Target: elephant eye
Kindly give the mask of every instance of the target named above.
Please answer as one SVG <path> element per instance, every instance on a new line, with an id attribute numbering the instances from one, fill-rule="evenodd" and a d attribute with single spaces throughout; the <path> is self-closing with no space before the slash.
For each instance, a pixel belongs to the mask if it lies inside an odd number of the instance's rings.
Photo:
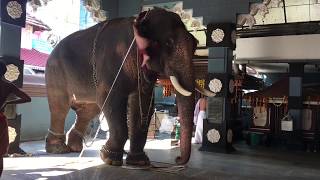
<path id="1" fill-rule="evenodd" d="M 174 41 L 171 37 L 170 39 L 166 41 L 165 45 L 168 47 L 173 48 L 174 46 Z"/>

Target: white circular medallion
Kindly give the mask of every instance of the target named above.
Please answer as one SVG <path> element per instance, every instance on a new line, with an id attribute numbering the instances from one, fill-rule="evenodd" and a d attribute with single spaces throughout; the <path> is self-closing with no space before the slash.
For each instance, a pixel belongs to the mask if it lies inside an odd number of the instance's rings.
<path id="1" fill-rule="evenodd" d="M 225 36 L 225 34 L 223 30 L 218 28 L 217 29 L 213 31 L 211 35 L 212 41 L 216 42 L 214 43 L 218 43 L 222 42 Z"/>
<path id="2" fill-rule="evenodd" d="M 17 134 L 15 129 L 9 126 L 8 128 L 9 142 L 10 143 L 14 142 L 16 138 Z"/>
<path id="3" fill-rule="evenodd" d="M 20 71 L 19 71 L 18 67 L 13 64 L 10 64 L 5 67 L 7 67 L 7 71 L 4 76 L 5 76 L 5 80 L 6 79 L 11 82 L 12 82 L 18 79 L 19 75 L 20 75 Z"/>
<path id="4" fill-rule="evenodd" d="M 234 80 L 231 79 L 229 82 L 229 92 L 232 94 L 234 91 Z"/>
<path id="5" fill-rule="evenodd" d="M 218 130 L 214 129 L 212 129 L 208 131 L 207 136 L 208 141 L 212 143 L 216 143 L 219 142 L 220 138 L 220 134 Z"/>
<path id="6" fill-rule="evenodd" d="M 222 88 L 222 82 L 218 79 L 214 78 L 216 79 L 211 80 L 209 83 L 209 89 L 215 93 L 220 92 Z"/>
<path id="7" fill-rule="evenodd" d="M 21 17 L 23 13 L 22 6 L 16 1 L 9 1 L 6 7 L 7 12 L 10 17 L 14 19 L 17 19 Z"/>
<path id="8" fill-rule="evenodd" d="M 227 134 L 227 141 L 228 143 L 232 143 L 233 135 L 233 131 L 230 129 L 228 129 Z"/>

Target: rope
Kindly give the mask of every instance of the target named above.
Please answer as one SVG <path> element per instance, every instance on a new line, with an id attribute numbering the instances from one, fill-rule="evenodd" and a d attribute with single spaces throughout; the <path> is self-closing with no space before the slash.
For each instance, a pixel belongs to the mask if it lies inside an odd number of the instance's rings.
<path id="1" fill-rule="evenodd" d="M 136 170 L 141 169 L 145 169 L 159 172 L 174 173 L 185 169 L 185 166 L 179 165 L 163 166 L 159 166 L 151 165 L 148 167 L 142 167 L 126 166 L 122 166 L 123 168 L 128 169 Z M 99 117 L 103 111 L 105 105 L 117 80 L 121 70 L 134 43 L 136 39 L 135 37 L 134 37 L 125 56 L 113 82 L 108 93 L 100 110 Z M 100 34 L 107 23 L 105 23 L 100 31 L 99 29 L 98 31 L 94 41 L 93 50 L 91 59 L 93 67 L 93 75 L 95 86 L 97 86 L 97 77 L 94 58 L 95 56 L 95 52 L 98 35 Z M 84 146 L 78 158 L 82 157 L 83 154 L 85 150 L 85 146 L 87 148 L 91 146 L 94 143 L 101 128 L 101 120 L 99 120 L 100 123 L 93 139 L 89 145 L 84 141 Z M 138 83 L 139 99 L 140 113 L 141 121 L 143 115 L 141 101 L 141 92 L 140 75 L 140 71 L 138 68 Z M 150 101 L 147 116 L 148 119 L 150 111 L 152 105 L 152 101 L 154 94 L 152 90 L 152 95 Z M 145 19 L 149 12 L 148 10 L 143 19 Z M 137 52 L 137 57 L 138 55 L 138 50 Z M 138 56 L 137 58 L 137 63 L 138 61 Z M 103 120 L 104 116 L 104 114 L 102 118 Z M 138 67 L 138 62 L 137 65 Z"/>
<path id="2" fill-rule="evenodd" d="M 53 131 L 50 129 L 48 129 L 48 132 L 53 135 L 56 136 L 64 136 L 65 134 L 66 133 L 60 134 L 62 133 L 57 133 Z"/>
<path id="3" fill-rule="evenodd" d="M 99 28 L 95 37 L 93 47 L 92 56 L 90 60 L 92 62 L 93 74 L 93 79 L 96 87 L 97 85 L 97 77 L 96 68 L 96 64 L 94 60 L 97 41 L 99 35 L 107 24 L 107 21 L 100 30 Z M 126 54 L 124 58 L 117 74 L 115 78 L 102 106 L 99 114 L 101 115 L 101 114 L 106 103 L 112 90 L 117 79 L 124 64 L 136 38 L 135 35 Z M 101 122 L 100 122 L 99 126 L 95 135 L 95 136 L 90 144 L 91 147 L 93 144 L 100 130 L 101 126 Z M 85 149 L 85 148 L 83 148 L 79 156 L 81 158 Z M 148 10 L 143 19 L 144 20 L 148 14 L 149 12 L 149 10 Z M 85 146 L 88 147 L 86 143 L 85 142 Z M 104 114 L 103 116 L 102 120 L 104 118 Z"/>
<path id="4" fill-rule="evenodd" d="M 180 171 L 184 170 L 187 167 L 183 165 L 177 165 L 166 163 L 152 161 L 152 162 L 157 163 L 167 164 L 167 166 L 161 166 L 150 164 L 152 165 L 146 166 L 128 166 L 126 165 L 121 167 L 121 168 L 131 170 L 148 170 L 152 171 L 159 172 L 169 173 L 176 174 Z"/>
<path id="5" fill-rule="evenodd" d="M 281 120 L 281 121 L 285 121 L 286 118 L 287 120 L 288 121 L 292 121 L 293 120 L 290 114 L 291 113 L 286 114 Z"/>
<path id="6" fill-rule="evenodd" d="M 116 81 L 117 80 L 123 66 L 132 47 L 135 41 L 135 37 L 134 37 L 125 56 L 120 67 L 112 84 L 109 91 L 108 92 L 108 93 L 100 110 L 100 111 L 99 115 L 100 114 L 102 113 L 105 105 L 111 93 L 111 91 L 112 91 Z M 96 138 L 101 127 L 101 123 L 100 123 L 94 138 L 90 144 L 89 148 L 91 145 L 92 147 L 92 145 L 96 139 Z M 85 150 L 85 148 L 83 148 L 79 156 L 80 157 L 82 157 L 83 153 Z M 86 147 L 86 142 L 85 145 Z M 104 118 L 104 115 L 103 116 Z"/>
<path id="7" fill-rule="evenodd" d="M 121 65 L 115 78 L 110 89 L 106 98 L 102 106 L 100 114 L 101 113 L 102 113 L 104 107 L 106 103 L 108 98 L 109 98 L 109 94 L 110 95 L 113 88 L 117 79 L 124 64 L 130 51 L 132 47 L 134 42 L 135 42 L 135 37 L 134 37 L 128 50 L 124 58 L 124 60 L 123 60 Z"/>

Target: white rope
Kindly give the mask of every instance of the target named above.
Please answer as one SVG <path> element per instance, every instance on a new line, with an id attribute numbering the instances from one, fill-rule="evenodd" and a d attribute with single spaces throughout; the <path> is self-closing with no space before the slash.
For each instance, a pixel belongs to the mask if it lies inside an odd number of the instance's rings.
<path id="1" fill-rule="evenodd" d="M 121 65 L 117 74 L 108 93 L 108 94 L 101 108 L 101 110 L 100 114 L 101 114 L 106 103 L 109 97 L 109 95 L 110 95 L 116 81 L 125 62 L 130 51 L 135 41 L 135 37 L 134 37 L 128 50 Z"/>
<path id="2" fill-rule="evenodd" d="M 181 165 L 162 166 L 158 166 L 150 165 L 151 166 L 144 167 L 124 166 L 122 166 L 122 168 L 134 170 L 146 170 L 146 169 L 159 172 L 172 173 L 177 173 L 177 172 L 185 169 L 185 166 Z M 124 58 L 116 76 L 106 97 L 102 106 L 100 110 L 99 117 L 103 111 L 103 109 L 109 97 L 117 79 L 131 49 L 136 38 L 134 37 L 126 54 Z M 104 113 L 101 119 L 99 119 L 99 123 L 100 123 L 94 137 L 89 146 L 85 143 L 84 144 L 83 148 L 79 156 L 79 158 L 81 158 L 85 150 L 85 147 L 88 147 L 92 146 L 92 145 L 96 139 L 99 132 L 101 128 L 101 120 L 105 117 Z M 138 80 L 139 88 L 138 86 L 139 92 L 139 97 L 140 113 L 141 119 L 142 117 L 141 97 L 140 86 L 140 81 L 139 83 L 140 73 L 138 69 L 138 76 L 139 76 Z M 154 92 L 153 91 L 149 106 L 147 117 L 148 119 L 150 108 L 151 110 L 151 104 L 154 94 Z M 148 10 L 144 18 L 148 15 L 149 11 Z M 138 61 L 138 56 L 137 59 Z"/>
<path id="3" fill-rule="evenodd" d="M 148 166 L 135 166 L 127 165 L 121 166 L 121 168 L 131 170 L 148 170 L 158 172 L 170 173 L 175 174 L 179 172 L 180 171 L 184 170 L 187 167 L 184 165 L 177 165 L 169 164 L 165 166 L 161 166 L 153 165 L 152 164 Z M 158 163 L 160 162 L 155 162 Z"/>
<path id="4" fill-rule="evenodd" d="M 100 110 L 100 113 L 99 114 L 100 116 L 103 111 L 105 105 L 117 80 L 123 66 L 126 60 L 128 55 L 129 55 L 130 50 L 131 50 L 133 45 L 135 41 L 135 37 L 134 37 L 126 54 L 119 69 L 117 74 L 114 80 L 108 93 Z M 92 141 L 89 146 L 86 145 L 86 143 L 84 143 L 85 145 L 82 150 L 79 156 L 79 158 L 82 157 L 84 151 L 86 146 L 88 147 L 93 146 L 92 145 L 96 139 L 99 131 L 100 131 L 101 125 L 101 120 L 99 120 L 100 122 L 99 126 Z M 104 114 L 103 117 L 101 119 L 105 118 L 104 117 Z"/>
<path id="5" fill-rule="evenodd" d="M 100 110 L 99 117 L 103 111 L 103 109 L 108 99 L 110 94 L 117 79 L 124 64 L 134 43 L 136 39 L 135 35 L 126 54 L 124 58 L 117 74 L 107 95 L 107 97 L 106 97 L 104 102 Z M 94 138 L 93 139 L 90 145 L 91 146 L 94 142 L 97 136 L 99 131 L 100 131 L 101 125 L 101 120 L 99 120 L 100 123 Z M 82 157 L 83 153 L 85 149 L 84 146 L 79 156 L 80 157 Z M 148 10 L 144 17 L 144 19 L 145 19 L 149 12 L 149 10 Z M 95 46 L 92 48 L 94 48 L 93 51 L 95 51 Z M 100 119 L 103 119 L 105 115 L 102 115 L 104 116 Z M 103 28 L 105 27 L 104 25 Z M 96 37 L 98 37 L 97 35 Z M 86 147 L 86 144 L 85 145 Z"/>
<path id="6" fill-rule="evenodd" d="M 48 132 L 55 136 L 64 136 L 66 134 L 64 133 L 57 133 L 53 131 L 50 129 L 48 129 Z"/>

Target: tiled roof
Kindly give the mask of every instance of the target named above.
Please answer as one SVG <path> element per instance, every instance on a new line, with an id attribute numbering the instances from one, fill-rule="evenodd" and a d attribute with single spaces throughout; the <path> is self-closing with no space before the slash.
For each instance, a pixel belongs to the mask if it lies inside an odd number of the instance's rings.
<path id="1" fill-rule="evenodd" d="M 46 65 L 47 60 L 49 56 L 48 54 L 42 53 L 34 49 L 30 50 L 28 49 L 21 48 L 20 55 L 20 59 L 21 57 L 22 61 L 23 59 L 25 64 L 33 66 L 38 67 L 38 69 L 43 70 L 45 70 L 44 69 Z"/>
<path id="2" fill-rule="evenodd" d="M 40 20 L 34 17 L 27 13 L 26 19 L 26 23 L 31 25 L 35 27 L 36 27 L 37 30 L 44 31 L 50 31 L 51 29 L 51 28 Z"/>

